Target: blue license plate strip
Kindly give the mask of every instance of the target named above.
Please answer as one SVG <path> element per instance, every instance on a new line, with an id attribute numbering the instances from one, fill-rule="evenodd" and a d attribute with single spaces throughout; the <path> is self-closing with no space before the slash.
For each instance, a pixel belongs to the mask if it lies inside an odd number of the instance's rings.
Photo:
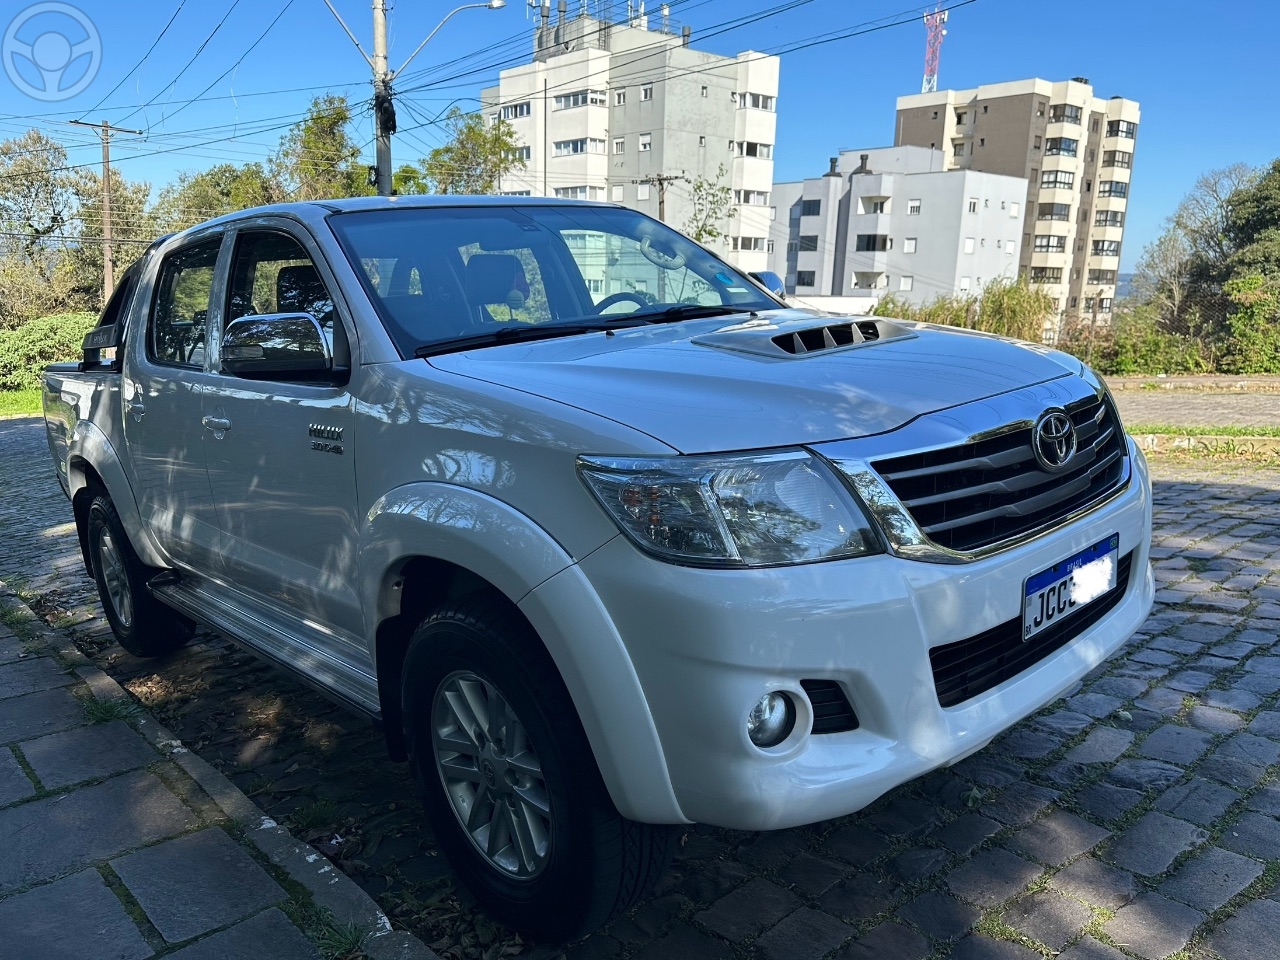
<path id="1" fill-rule="evenodd" d="M 1106 592 L 1093 597 L 1081 604 L 1061 594 L 1075 571 L 1086 565 L 1111 556 L 1111 589 L 1115 586 L 1119 555 L 1119 534 L 1112 534 L 1107 538 L 1053 566 L 1030 577 L 1024 583 L 1024 641 L 1062 619 L 1068 617 Z M 1052 600 L 1048 598 L 1046 591 L 1053 591 Z"/>

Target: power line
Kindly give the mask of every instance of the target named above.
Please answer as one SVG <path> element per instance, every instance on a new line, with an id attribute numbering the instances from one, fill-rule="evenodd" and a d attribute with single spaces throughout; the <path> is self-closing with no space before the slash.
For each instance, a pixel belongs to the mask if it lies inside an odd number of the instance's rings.
<path id="1" fill-rule="evenodd" d="M 101 98 L 94 106 L 83 112 L 82 117 L 96 110 L 120 88 L 124 83 L 147 59 L 154 50 L 160 41 L 166 34 L 186 4 L 187 0 L 182 0 L 169 20 L 143 55 L 109 92 Z"/>

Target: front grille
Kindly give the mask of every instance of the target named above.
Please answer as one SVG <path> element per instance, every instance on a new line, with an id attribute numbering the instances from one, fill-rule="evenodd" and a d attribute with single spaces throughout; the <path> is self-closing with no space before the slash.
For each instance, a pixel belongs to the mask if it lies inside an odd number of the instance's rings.
<path id="1" fill-rule="evenodd" d="M 1124 596 L 1130 578 L 1133 553 L 1121 557 L 1118 566 L 1116 587 L 1074 615 L 1057 623 L 1024 642 L 1022 615 L 1016 617 L 973 637 L 930 649 L 930 658 L 938 700 L 942 707 L 954 706 L 982 693 L 1015 676 L 1070 642 L 1112 610 Z"/>
<path id="2" fill-rule="evenodd" d="M 812 734 L 822 734 L 842 732 L 857 729 L 859 725 L 858 718 L 839 684 L 832 680 L 805 679 L 800 682 L 812 705 L 814 717 Z"/>
<path id="3" fill-rule="evenodd" d="M 1042 469 L 1032 451 L 1032 427 L 1023 426 L 957 446 L 874 461 L 873 466 L 904 505 L 924 534 L 937 545 L 964 552 L 1004 541 L 1055 522 L 1111 492 L 1125 477 L 1126 445 L 1110 402 L 1094 396 L 1067 405 L 1066 410 L 1076 427 L 1079 449 L 1066 470 L 1053 474 Z"/>

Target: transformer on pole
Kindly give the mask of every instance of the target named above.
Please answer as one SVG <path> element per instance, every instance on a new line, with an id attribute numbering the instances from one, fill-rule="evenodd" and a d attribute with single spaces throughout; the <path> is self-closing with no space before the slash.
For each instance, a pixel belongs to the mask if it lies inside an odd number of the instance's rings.
<path id="1" fill-rule="evenodd" d="M 927 43 L 924 75 L 921 92 L 926 93 L 936 92 L 941 43 L 946 33 L 945 25 L 948 17 L 948 11 L 942 9 L 940 2 L 938 8 L 923 17 L 927 33 Z"/>

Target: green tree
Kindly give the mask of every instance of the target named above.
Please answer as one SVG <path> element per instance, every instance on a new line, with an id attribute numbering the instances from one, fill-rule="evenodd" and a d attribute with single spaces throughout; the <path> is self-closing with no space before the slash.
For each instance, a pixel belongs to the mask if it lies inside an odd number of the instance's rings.
<path id="1" fill-rule="evenodd" d="M 393 193 L 397 195 L 423 195 L 431 193 L 431 185 L 426 176 L 421 161 L 418 165 L 410 164 L 403 164 L 393 171 L 392 178 Z"/>
<path id="2" fill-rule="evenodd" d="M 76 207 L 76 172 L 67 169 L 67 155 L 63 146 L 37 130 L 33 129 L 19 137 L 0 141 L 0 251 L 18 253 L 33 262 L 41 261 L 50 242 L 56 244 L 69 229 Z"/>
<path id="3" fill-rule="evenodd" d="M 1262 175 L 1233 192 L 1228 200 L 1224 234 L 1230 246 L 1228 265 L 1233 278 L 1240 279 L 1257 276 L 1280 277 L 1280 159 L 1276 159 Z"/>
<path id="4" fill-rule="evenodd" d="M 437 194 L 491 194 L 496 192 L 501 178 L 525 166 L 525 161 L 518 156 L 519 140 L 510 122 L 499 119 L 489 125 L 480 113 L 465 113 L 455 105 L 444 120 L 449 134 L 448 142 L 432 151 L 421 163 L 422 178 Z"/>
<path id="5" fill-rule="evenodd" d="M 328 95 L 314 98 L 305 118 L 293 126 L 282 139 L 276 154 L 271 161 L 271 177 L 282 185 L 290 200 L 312 200 L 371 195 L 373 190 L 368 183 L 368 169 L 359 161 L 361 149 L 351 136 L 351 109 L 344 95 Z"/>
<path id="6" fill-rule="evenodd" d="M 75 190 L 78 200 L 76 216 L 78 223 L 77 240 L 67 245 L 59 266 L 66 276 L 69 287 L 67 309 L 99 310 L 102 305 L 103 250 L 102 179 L 96 171 L 81 170 Z M 118 279 L 122 273 L 162 231 L 153 214 L 149 204 L 151 189 L 149 183 L 128 180 L 114 166 L 111 170 L 111 197 L 114 275 Z"/>
<path id="7" fill-rule="evenodd" d="M 1224 372 L 1242 374 L 1280 374 L 1280 277 L 1264 277 L 1259 274 L 1234 278 L 1224 283 L 1224 291 L 1233 308 L 1228 322 L 1231 334 L 1221 366 Z"/>
<path id="8" fill-rule="evenodd" d="M 697 242 L 707 244 L 727 234 L 723 226 L 737 211 L 732 205 L 732 191 L 725 181 L 726 169 L 723 164 L 718 167 L 715 179 L 700 176 L 693 180 L 691 187 L 691 211 L 682 228 L 682 232 Z"/>
<path id="9" fill-rule="evenodd" d="M 177 180 L 161 189 L 155 208 L 155 219 L 162 229 L 168 231 L 182 230 L 211 218 L 251 207 L 278 202 L 285 198 L 285 189 L 264 164 L 255 162 L 242 165 L 220 164 L 204 171 L 180 173 Z"/>

